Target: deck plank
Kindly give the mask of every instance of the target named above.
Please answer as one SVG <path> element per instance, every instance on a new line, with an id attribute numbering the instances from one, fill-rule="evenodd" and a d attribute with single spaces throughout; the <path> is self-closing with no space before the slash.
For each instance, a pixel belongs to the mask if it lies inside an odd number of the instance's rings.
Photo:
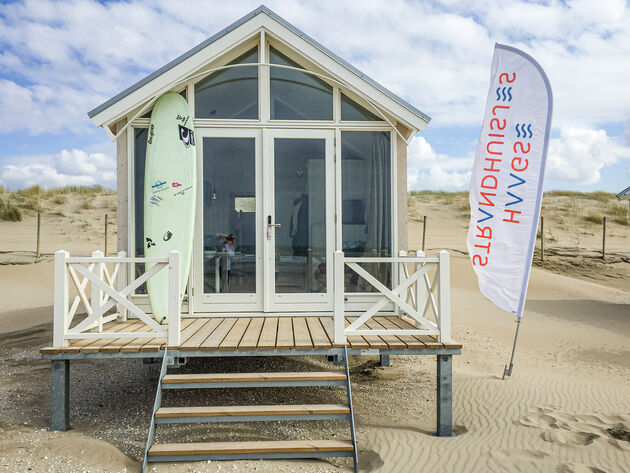
<path id="1" fill-rule="evenodd" d="M 371 335 L 363 335 L 362 337 L 364 342 L 369 346 L 363 347 L 359 346 L 362 342 L 357 339 L 356 348 L 385 349 L 387 350 L 388 346 L 379 336 Z M 359 317 L 345 317 L 349 324 L 355 321 Z M 358 329 L 365 330 L 371 329 L 365 324 Z M 352 348 L 355 348 L 355 344 L 351 342 Z"/>
<path id="2" fill-rule="evenodd" d="M 356 349 L 365 349 L 370 348 L 370 344 L 367 341 L 363 336 L 356 335 L 352 335 L 346 337 L 347 342 L 349 343 L 351 348 Z M 356 320 L 359 317 L 345 317 L 346 327 Z"/>
<path id="3" fill-rule="evenodd" d="M 293 320 L 294 337 L 295 343 L 295 348 L 299 350 L 309 350 L 313 348 L 313 344 L 312 341 L 305 317 L 294 317 Z"/>
<path id="4" fill-rule="evenodd" d="M 349 406 L 342 404 L 297 404 L 286 405 L 282 404 L 280 405 L 260 405 L 226 406 L 174 407 L 160 407 L 154 416 L 158 418 L 204 417 L 250 416 L 253 417 L 271 415 L 311 415 L 350 414 Z"/>
<path id="5" fill-rule="evenodd" d="M 404 349 L 408 346 L 398 337 L 394 335 L 380 335 L 379 337 L 383 342 L 387 344 L 389 349 Z M 366 321 L 366 326 L 373 330 L 387 330 L 379 321 L 379 317 L 374 317 Z"/>
<path id="6" fill-rule="evenodd" d="M 236 322 L 236 318 L 225 318 L 206 340 L 203 341 L 200 346 L 200 350 L 217 350 L 219 346 L 228 333 Z"/>
<path id="7" fill-rule="evenodd" d="M 55 353 L 76 353 L 80 352 L 82 348 L 88 345 L 95 343 L 96 340 L 92 338 L 86 339 L 79 339 L 72 341 L 68 347 L 57 348 Z M 112 332 L 119 332 L 129 327 L 135 323 L 135 320 L 128 320 L 123 322 L 113 322 L 113 324 L 107 324 L 110 326 L 104 326 L 103 332 L 111 333 Z M 53 351 L 45 351 L 40 350 L 41 353 L 53 353 Z"/>
<path id="8" fill-rule="evenodd" d="M 194 351 L 198 350 L 205 339 L 208 338 L 219 325 L 224 318 L 213 318 L 208 318 L 205 324 L 201 327 L 199 329 L 195 334 L 180 345 L 180 350 L 185 351 Z"/>
<path id="9" fill-rule="evenodd" d="M 257 318 L 252 318 L 250 323 L 245 332 L 238 346 L 238 350 L 255 350 L 258 344 L 259 339 L 261 334 L 264 322 L 264 317 L 255 317 Z"/>
<path id="10" fill-rule="evenodd" d="M 259 441 L 237 442 L 218 442 L 155 444 L 148 451 L 149 457 L 177 455 L 177 456 L 194 455 L 246 454 L 267 453 L 322 452 L 353 451 L 353 443 L 348 440 L 294 440 L 290 441 Z"/>
<path id="11" fill-rule="evenodd" d="M 159 351 L 164 349 L 166 345 L 166 339 L 165 335 L 160 337 L 156 337 L 151 339 L 140 348 L 140 352 L 152 352 Z M 180 330 L 183 330 L 195 320 L 191 318 L 185 318 L 181 319 L 180 326 Z"/>
<path id="12" fill-rule="evenodd" d="M 142 347 L 156 338 L 157 337 L 137 337 L 139 338 L 130 339 L 129 343 L 122 346 L 119 349 L 120 352 L 136 352 L 140 351 Z M 190 336 L 190 330 L 193 325 L 193 324 L 185 328 L 182 328 L 180 337 L 181 336 L 182 341 Z M 164 341 L 165 343 L 165 337 L 160 337 Z M 197 320 L 203 320 L 202 318 Z"/>
<path id="13" fill-rule="evenodd" d="M 121 346 L 124 346 L 132 340 L 134 340 L 130 338 L 122 337 L 121 338 L 111 339 L 113 338 L 105 339 L 99 339 L 105 341 L 105 344 L 99 347 L 98 349 L 94 348 L 95 352 L 105 353 L 118 352 Z M 146 324 L 142 321 L 138 321 L 137 323 L 127 328 L 124 332 L 139 332 L 146 331 L 148 328 Z M 89 345 L 80 351 L 82 353 L 90 353 L 93 345 Z"/>
<path id="14" fill-rule="evenodd" d="M 306 320 L 313 344 L 313 347 L 317 349 L 328 348 L 332 347 L 332 343 L 329 339 L 318 317 L 307 317 Z"/>
<path id="15" fill-rule="evenodd" d="M 425 349 L 426 345 L 422 341 L 418 340 L 415 336 L 411 335 L 398 335 L 399 339 L 406 343 L 409 349 Z M 394 316 L 389 317 L 379 317 L 378 320 L 385 328 L 393 330 L 401 329 L 389 318 L 399 318 Z"/>
<path id="16" fill-rule="evenodd" d="M 413 335 L 416 339 L 424 343 L 426 348 L 444 348 L 444 344 L 438 342 L 436 337 L 428 335 Z M 399 328 L 407 330 L 416 329 L 416 327 L 408 322 L 398 317 L 391 317 L 392 322 L 394 322 Z"/>
<path id="17" fill-rule="evenodd" d="M 258 349 L 265 350 L 273 350 L 276 346 L 276 342 L 278 327 L 278 317 L 269 317 L 265 318 L 263 327 L 259 338 L 258 345 Z"/>
<path id="18" fill-rule="evenodd" d="M 341 344 L 334 344 L 334 317 L 318 317 L 319 320 L 327 336 L 331 342 L 332 346 L 337 348 L 344 346 Z"/>
<path id="19" fill-rule="evenodd" d="M 293 325 L 291 317 L 279 317 L 278 323 L 277 346 L 276 344 L 277 349 L 290 349 L 294 347 Z"/>
<path id="20" fill-rule="evenodd" d="M 250 382 L 254 382 L 258 383 L 263 382 L 290 381 L 346 381 L 346 376 L 344 371 L 336 371 L 315 372 L 268 372 L 246 373 L 202 373 L 180 374 L 166 374 L 163 379 L 163 384 L 200 383 L 216 383 L 237 382 L 241 383 Z"/>
<path id="21" fill-rule="evenodd" d="M 219 346 L 219 350 L 236 350 L 247 328 L 251 321 L 251 318 L 237 318 L 233 326 Z"/>
<path id="22" fill-rule="evenodd" d="M 206 318 L 195 318 L 191 324 L 185 328 L 180 330 L 180 346 L 178 347 L 169 347 L 169 349 L 179 349 L 181 346 L 181 344 L 186 342 L 198 332 L 206 323 Z"/>

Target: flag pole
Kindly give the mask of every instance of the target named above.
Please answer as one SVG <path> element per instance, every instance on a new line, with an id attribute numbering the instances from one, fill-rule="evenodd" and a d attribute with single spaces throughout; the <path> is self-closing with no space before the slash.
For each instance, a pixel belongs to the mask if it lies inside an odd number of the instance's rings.
<path id="1" fill-rule="evenodd" d="M 514 339 L 512 351 L 509 366 L 504 366 L 503 381 L 506 376 L 511 376 L 512 372 L 515 353 L 519 332 L 521 324 L 522 316 L 516 318 L 517 325 Z"/>

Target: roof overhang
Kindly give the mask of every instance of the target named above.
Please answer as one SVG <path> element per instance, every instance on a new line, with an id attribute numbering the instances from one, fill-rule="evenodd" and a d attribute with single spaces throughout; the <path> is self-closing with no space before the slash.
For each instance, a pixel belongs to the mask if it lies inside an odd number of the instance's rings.
<path id="1" fill-rule="evenodd" d="M 618 199 L 619 200 L 630 200 L 630 187 L 628 187 L 616 195 L 616 196 Z"/>
<path id="2" fill-rule="evenodd" d="M 189 77 L 202 70 L 206 65 L 222 56 L 235 46 L 253 38 L 264 30 L 272 37 L 288 45 L 334 79 L 360 92 L 381 109 L 395 118 L 412 132 L 425 130 L 431 118 L 330 51 L 264 6 L 261 6 L 234 23 L 193 48 L 117 95 L 90 111 L 88 115 L 96 126 L 110 126 L 156 97 L 167 91 L 178 87 Z"/>

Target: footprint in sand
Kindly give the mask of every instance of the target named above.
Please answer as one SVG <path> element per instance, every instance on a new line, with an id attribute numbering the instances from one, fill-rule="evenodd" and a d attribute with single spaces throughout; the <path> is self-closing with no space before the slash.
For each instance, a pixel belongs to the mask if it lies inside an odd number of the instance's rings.
<path id="1" fill-rule="evenodd" d="M 560 464 L 556 469 L 556 473 L 606 473 L 605 471 L 598 468 L 582 464 L 568 463 L 564 464 Z"/>
<path id="2" fill-rule="evenodd" d="M 541 433 L 541 438 L 548 442 L 552 442 L 564 445 L 568 445 L 583 446 L 591 444 L 596 439 L 600 437 L 599 435 L 585 432 L 574 432 L 554 429 L 552 430 L 547 430 Z"/>
<path id="3" fill-rule="evenodd" d="M 529 415 L 521 417 L 514 424 L 543 429 L 540 435 L 543 440 L 561 445 L 584 446 L 591 444 L 595 440 L 601 437 L 607 437 L 611 443 L 617 447 L 625 450 L 627 448 L 624 442 L 630 443 L 630 415 L 624 414 L 605 414 L 597 413 L 576 415 L 560 411 L 552 407 L 537 407 Z"/>

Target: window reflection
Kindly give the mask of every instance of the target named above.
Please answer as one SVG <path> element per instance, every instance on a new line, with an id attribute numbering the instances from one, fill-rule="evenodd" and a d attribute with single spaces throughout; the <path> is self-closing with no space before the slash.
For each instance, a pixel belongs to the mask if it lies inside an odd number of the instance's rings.
<path id="1" fill-rule="evenodd" d="M 333 120 L 332 86 L 320 79 L 312 75 L 293 70 L 270 67 L 271 119 L 300 120 Z M 273 48 L 270 48 L 270 63 L 302 68 L 301 66 Z"/>
<path id="2" fill-rule="evenodd" d="M 341 93 L 341 121 L 378 121 L 382 119 L 345 95 Z"/>
<path id="3" fill-rule="evenodd" d="M 256 239 L 255 162 L 255 138 L 203 138 L 203 209 L 204 293 L 256 293 Z"/>
<path id="4" fill-rule="evenodd" d="M 275 214 L 275 223 L 282 225 L 275 229 L 276 257 L 275 285 L 277 293 L 316 293 L 326 292 L 326 215 L 325 174 L 325 139 L 284 139 L 276 138 L 274 142 Z"/>
<path id="5" fill-rule="evenodd" d="M 223 119 L 258 119 L 258 66 L 244 66 L 218 71 L 203 79 L 195 84 L 195 118 Z M 229 64 L 235 64 L 258 63 L 258 49 L 254 48 Z"/>

